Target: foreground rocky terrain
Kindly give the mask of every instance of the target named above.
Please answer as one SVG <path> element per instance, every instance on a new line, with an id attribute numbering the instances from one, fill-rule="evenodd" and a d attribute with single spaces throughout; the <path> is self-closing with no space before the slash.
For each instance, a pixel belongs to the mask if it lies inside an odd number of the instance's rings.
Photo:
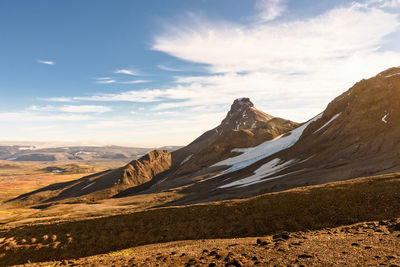
<path id="1" fill-rule="evenodd" d="M 282 232 L 274 235 L 231 239 L 209 239 L 171 242 L 137 247 L 113 252 L 112 253 L 77 259 L 29 264 L 23 266 L 60 266 L 64 265 L 77 266 L 346 266 L 400 266 L 400 219 L 366 222 L 333 228 L 327 228 L 315 231 L 297 232 Z"/>
<path id="2" fill-rule="evenodd" d="M 194 240 L 228 238 L 241 238 L 280 234 L 284 232 L 302 232 L 315 231 L 369 221 L 389 221 L 394 227 L 369 232 L 374 237 L 382 234 L 384 239 L 390 229 L 397 229 L 394 219 L 400 218 L 400 173 L 396 173 L 327 184 L 293 189 L 287 191 L 266 194 L 247 199 L 215 202 L 205 204 L 176 207 L 160 207 L 160 203 L 170 200 L 177 196 L 164 196 L 151 200 L 154 195 L 148 195 L 146 199 L 141 196 L 135 196 L 112 200 L 117 202 L 102 202 L 109 210 L 96 210 L 100 204 L 84 204 L 79 215 L 74 217 L 73 206 L 81 204 L 56 205 L 39 211 L 19 220 L 0 225 L 0 264 L 4 265 L 23 264 L 29 262 L 40 262 L 52 260 L 71 260 L 144 245 L 183 240 Z M 60 212 L 55 216 L 42 217 L 48 209 Z M 121 200 L 133 207 L 121 206 Z M 297 253 L 312 253 L 307 251 L 293 250 Z M 360 243 L 360 247 L 371 245 Z M 314 243 L 315 247 L 319 247 L 319 243 Z M 187 262 L 191 258 L 184 258 Z M 249 243 L 254 244 L 254 239 Z M 212 247 L 206 247 L 211 251 Z M 352 237 L 357 238 L 357 234 Z"/>

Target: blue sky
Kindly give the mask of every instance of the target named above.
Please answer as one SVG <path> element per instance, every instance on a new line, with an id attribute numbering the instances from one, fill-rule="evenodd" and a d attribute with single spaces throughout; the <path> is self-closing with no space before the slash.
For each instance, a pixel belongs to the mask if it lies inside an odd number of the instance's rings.
<path id="1" fill-rule="evenodd" d="M 1 0 L 0 8 L 0 121 L 3 125 L 0 140 L 59 141 L 93 144 L 119 144 L 143 146 L 185 145 L 206 130 L 219 125 L 234 98 L 249 96 L 257 107 L 272 115 L 303 122 L 323 110 L 332 99 L 360 79 L 375 75 L 388 67 L 400 65 L 400 0 L 337 1 L 291 0 L 208 0 L 197 1 L 177 0 L 140 1 L 128 0 L 57 1 Z"/>

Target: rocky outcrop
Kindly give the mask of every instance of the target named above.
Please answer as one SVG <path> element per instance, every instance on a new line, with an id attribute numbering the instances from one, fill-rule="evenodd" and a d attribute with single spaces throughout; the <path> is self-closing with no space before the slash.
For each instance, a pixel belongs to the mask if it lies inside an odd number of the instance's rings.
<path id="1" fill-rule="evenodd" d="M 120 184 L 131 186 L 137 186 L 147 182 L 154 178 L 156 175 L 161 173 L 167 170 L 171 167 L 171 154 L 166 150 L 155 150 L 148 153 L 139 159 L 131 162 L 124 167 L 123 168 L 123 175 L 117 182 Z"/>

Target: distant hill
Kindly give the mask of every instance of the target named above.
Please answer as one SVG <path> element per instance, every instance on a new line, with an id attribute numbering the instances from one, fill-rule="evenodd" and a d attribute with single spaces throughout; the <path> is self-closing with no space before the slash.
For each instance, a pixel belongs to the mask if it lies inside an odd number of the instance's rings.
<path id="1" fill-rule="evenodd" d="M 15 161 L 48 161 L 52 162 L 61 161 L 87 161 L 110 160 L 124 160 L 128 161 L 137 158 L 156 148 L 142 148 L 134 147 L 112 146 L 71 146 L 47 148 L 38 148 L 33 145 L 8 145 L 6 146 L 0 146 L 0 160 Z M 177 146 L 162 147 L 161 150 L 169 150 L 171 152 L 181 147 Z"/>

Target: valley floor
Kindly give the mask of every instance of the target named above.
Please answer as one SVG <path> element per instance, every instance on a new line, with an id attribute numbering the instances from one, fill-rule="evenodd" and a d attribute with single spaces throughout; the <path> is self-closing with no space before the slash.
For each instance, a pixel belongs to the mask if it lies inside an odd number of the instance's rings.
<path id="1" fill-rule="evenodd" d="M 361 266 L 400 266 L 400 219 L 395 220 L 368 222 L 314 231 L 286 233 L 268 236 L 232 239 L 216 239 L 172 242 L 148 245 L 131 248 L 105 254 L 78 259 L 30 264 L 24 266 L 56 266 L 60 265 L 83 266 L 257 266 Z"/>

